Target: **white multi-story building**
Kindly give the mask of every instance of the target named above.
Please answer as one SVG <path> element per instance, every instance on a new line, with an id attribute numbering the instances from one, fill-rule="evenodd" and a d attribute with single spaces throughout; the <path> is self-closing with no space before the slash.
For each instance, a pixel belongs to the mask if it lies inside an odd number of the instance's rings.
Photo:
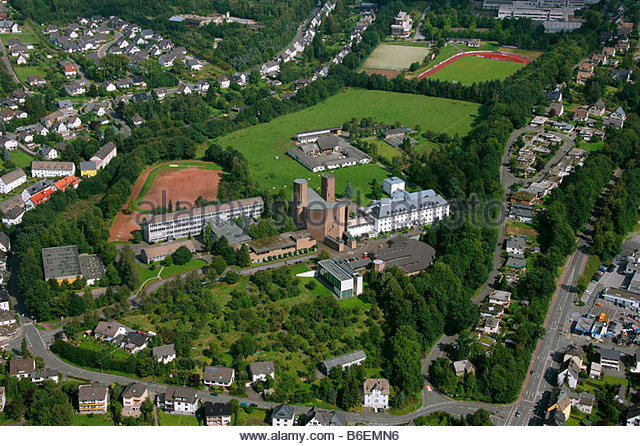
<path id="1" fill-rule="evenodd" d="M 199 406 L 199 402 L 196 390 L 185 387 L 170 388 L 164 393 L 158 394 L 158 407 L 164 410 L 168 413 L 173 413 L 183 415 L 194 415 Z"/>
<path id="2" fill-rule="evenodd" d="M 392 36 L 405 37 L 409 36 L 413 25 L 413 21 L 411 15 L 401 10 L 395 18 L 393 23 L 390 27 Z"/>
<path id="3" fill-rule="evenodd" d="M 13 190 L 26 182 L 26 175 L 22 168 L 18 168 L 0 177 L 0 193 L 7 193 Z"/>
<path id="4" fill-rule="evenodd" d="M 116 145 L 111 142 L 108 142 L 101 147 L 91 158 L 90 161 L 95 162 L 98 169 L 101 169 L 107 166 L 112 159 L 117 155 L 117 149 Z"/>
<path id="5" fill-rule="evenodd" d="M 75 174 L 75 166 L 73 162 L 40 161 L 33 161 L 31 165 L 31 171 L 32 177 L 40 178 L 41 177 L 61 177 L 73 175 Z"/>
<path id="6" fill-rule="evenodd" d="M 450 206 L 448 202 L 441 196 L 437 194 L 432 190 L 426 190 L 410 193 L 404 190 L 398 190 L 389 198 L 384 198 L 375 203 L 372 207 L 369 217 L 373 219 L 374 225 L 374 229 L 377 233 L 388 232 L 414 226 L 425 226 L 449 216 Z"/>
<path id="7" fill-rule="evenodd" d="M 216 217 L 226 221 L 240 217 L 258 219 L 264 210 L 264 203 L 261 196 L 218 204 L 215 204 L 188 210 L 183 210 L 167 214 L 153 215 L 141 224 L 144 240 L 150 243 L 183 238 L 202 233 L 206 220 Z"/>
<path id="8" fill-rule="evenodd" d="M 393 177 L 383 180 L 383 191 L 390 195 L 394 194 L 398 190 L 405 190 L 405 182 L 401 179 L 397 177 Z"/>
<path id="9" fill-rule="evenodd" d="M 363 388 L 363 392 L 364 398 L 363 407 L 370 408 L 375 411 L 387 410 L 389 406 L 389 393 L 390 395 L 389 381 L 385 379 L 368 379 L 364 381 Z"/>

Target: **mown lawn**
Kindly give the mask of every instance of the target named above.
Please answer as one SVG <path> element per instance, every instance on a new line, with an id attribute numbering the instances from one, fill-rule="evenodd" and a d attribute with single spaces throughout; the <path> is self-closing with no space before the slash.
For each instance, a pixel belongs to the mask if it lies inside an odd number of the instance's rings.
<path id="1" fill-rule="evenodd" d="M 172 414 L 167 414 L 162 410 L 158 408 L 158 420 L 160 426 L 198 426 L 199 424 L 198 419 L 194 416 L 188 416 Z"/>
<path id="2" fill-rule="evenodd" d="M 232 421 L 235 421 L 235 426 L 261 426 L 270 425 L 267 416 L 267 410 L 258 408 L 248 407 L 240 407 L 237 414 Z"/>
<path id="3" fill-rule="evenodd" d="M 164 268 L 160 277 L 164 278 L 172 276 L 193 270 L 201 268 L 207 265 L 207 262 L 201 259 L 194 258 L 187 263 L 183 265 L 171 265 Z"/>
<path id="4" fill-rule="evenodd" d="M 72 425 L 75 426 L 113 426 L 114 424 L 112 420 L 110 415 L 93 414 L 83 415 L 77 414 L 73 414 Z"/>
<path id="5" fill-rule="evenodd" d="M 254 177 L 262 186 L 277 189 L 284 187 L 290 190 L 295 178 L 306 178 L 312 187 L 319 187 L 322 172 L 314 173 L 286 155 L 287 150 L 294 147 L 293 137 L 295 133 L 318 128 L 341 125 L 352 118 L 371 117 L 381 122 L 392 123 L 398 121 L 409 127 L 420 125 L 422 130 L 429 130 L 464 136 L 470 131 L 479 114 L 479 105 L 468 102 L 392 92 L 349 89 L 344 93 L 340 93 L 313 107 L 276 118 L 270 122 L 237 131 L 213 140 L 221 145 L 234 147 L 247 157 Z M 336 177 L 336 192 L 339 197 L 349 179 L 355 190 L 360 189 L 365 197 L 370 193 L 370 183 L 374 177 L 380 181 L 388 176 L 387 172 L 379 166 L 372 164 L 342 168 L 331 171 Z"/>
<path id="6" fill-rule="evenodd" d="M 17 75 L 21 82 L 27 82 L 28 75 L 29 76 L 38 74 L 41 78 L 45 78 L 46 74 L 44 70 L 39 65 L 33 66 L 19 66 L 15 65 L 14 69 Z"/>
<path id="7" fill-rule="evenodd" d="M 503 79 L 508 77 L 526 66 L 524 64 L 513 62 L 493 60 L 479 57 L 468 56 L 459 59 L 441 69 L 430 76 L 429 79 L 454 82 L 458 82 L 465 85 L 498 79 Z"/>

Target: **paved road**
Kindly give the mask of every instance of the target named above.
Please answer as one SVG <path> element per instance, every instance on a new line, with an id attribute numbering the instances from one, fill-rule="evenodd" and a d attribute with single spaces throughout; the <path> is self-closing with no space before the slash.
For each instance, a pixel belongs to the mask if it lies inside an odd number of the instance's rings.
<path id="1" fill-rule="evenodd" d="M 15 72 L 13 67 L 8 58 L 4 43 L 3 43 L 1 39 L 0 40 L 0 47 L 2 54 L 2 59 L 9 73 L 13 79 L 15 83 L 19 84 L 21 83 Z"/>
<path id="2" fill-rule="evenodd" d="M 101 58 L 105 57 L 107 51 L 118 39 L 122 37 L 121 33 L 117 31 L 114 31 L 114 39 L 100 46 L 97 52 L 98 57 Z"/>
<path id="3" fill-rule="evenodd" d="M 538 345 L 532 359 L 530 369 L 535 371 L 534 375 L 529 375 L 524 385 L 524 389 L 517 404 L 513 406 L 505 423 L 511 425 L 542 425 L 544 413 L 544 400 L 554 387 L 559 363 L 554 360 L 554 353 L 563 351 L 568 346 L 573 343 L 569 332 L 570 324 L 568 317 L 571 313 L 582 311 L 574 303 L 577 296 L 575 285 L 578 278 L 586 266 L 592 234 L 593 225 L 598 217 L 598 206 L 597 204 L 582 235 L 578 237 L 578 248 L 569 258 L 566 263 L 551 304 L 544 325 L 546 332 L 544 337 L 538 341 Z M 617 169 L 611 181 L 600 197 L 600 199 L 622 174 L 621 170 Z M 515 415 L 518 410 L 522 415 L 519 419 Z"/>
<path id="4" fill-rule="evenodd" d="M 412 40 L 417 41 L 422 41 L 426 40 L 426 37 L 423 32 L 424 24 L 426 16 L 430 9 L 430 7 L 426 7 L 420 19 L 418 26 L 417 26 L 415 35 L 414 35 Z"/>

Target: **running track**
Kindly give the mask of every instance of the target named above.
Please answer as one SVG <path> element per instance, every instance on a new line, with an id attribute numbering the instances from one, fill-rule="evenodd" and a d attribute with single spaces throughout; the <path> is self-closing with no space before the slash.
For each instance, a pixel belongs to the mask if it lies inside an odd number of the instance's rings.
<path id="1" fill-rule="evenodd" d="M 531 61 L 526 57 L 510 53 L 491 51 L 471 51 L 467 52 L 459 53 L 453 56 L 425 71 L 418 76 L 418 81 L 430 76 L 448 65 L 465 56 L 473 56 L 486 58 L 494 60 L 518 62 L 524 64 L 525 66 Z"/>

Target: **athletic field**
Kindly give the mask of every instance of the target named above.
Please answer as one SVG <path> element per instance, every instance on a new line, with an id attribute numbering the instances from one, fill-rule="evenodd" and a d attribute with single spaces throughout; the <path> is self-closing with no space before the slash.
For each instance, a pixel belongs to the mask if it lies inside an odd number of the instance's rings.
<path id="1" fill-rule="evenodd" d="M 361 68 L 368 69 L 400 70 L 409 68 L 413 62 L 421 62 L 428 55 L 429 51 L 427 47 L 396 45 L 380 44 L 365 61 Z"/>
<path id="2" fill-rule="evenodd" d="M 472 56 L 467 56 L 454 61 L 450 64 L 442 68 L 429 76 L 428 79 L 457 82 L 465 85 L 498 79 L 503 79 L 508 77 L 524 67 L 524 64 L 518 62 L 504 61 Z"/>

